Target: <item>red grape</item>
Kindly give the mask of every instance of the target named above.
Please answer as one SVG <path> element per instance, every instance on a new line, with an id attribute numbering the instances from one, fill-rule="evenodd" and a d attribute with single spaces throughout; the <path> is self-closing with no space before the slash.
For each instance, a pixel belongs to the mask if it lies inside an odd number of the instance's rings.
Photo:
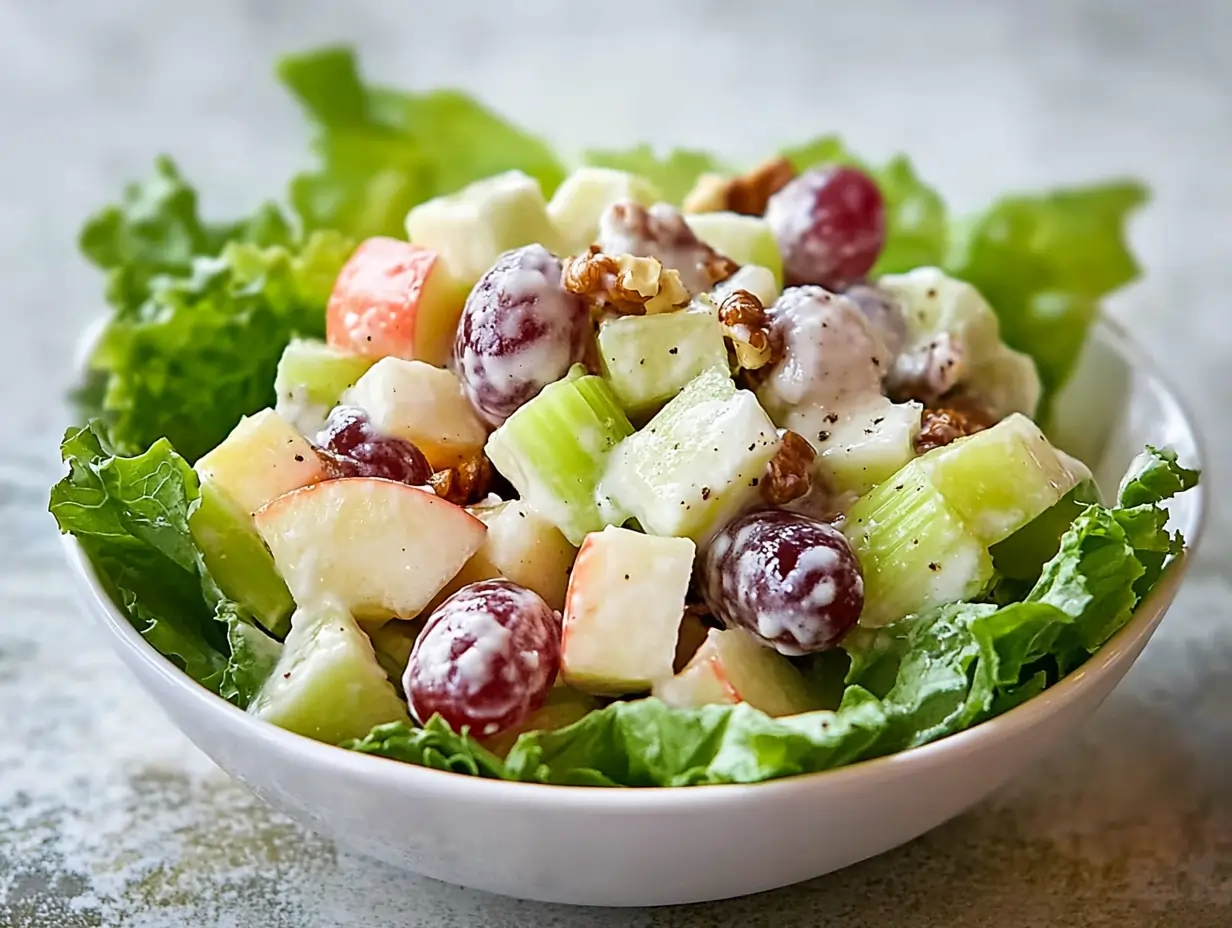
<path id="1" fill-rule="evenodd" d="M 562 378 L 573 364 L 583 360 L 593 332 L 586 302 L 562 287 L 562 262 L 541 245 L 533 244 L 504 253 L 472 289 L 460 318 L 451 365 L 460 379 L 464 392 L 479 415 L 496 427 L 550 383 Z"/>
<path id="2" fill-rule="evenodd" d="M 864 586 L 859 566 L 843 534 L 831 525 L 792 511 L 767 510 L 749 513 L 729 523 L 711 542 L 703 562 L 703 595 L 712 612 L 728 626 L 745 628 L 767 645 L 786 655 L 799 655 L 833 648 L 857 621 L 863 608 Z"/>
<path id="3" fill-rule="evenodd" d="M 770 198 L 765 216 L 777 239 L 782 253 L 786 280 L 789 285 L 814 283 L 835 291 L 862 277 L 873 267 L 885 243 L 884 201 L 874 181 L 861 171 L 846 166 L 827 166 L 806 171 Z"/>
<path id="4" fill-rule="evenodd" d="M 426 484 L 434 471 L 424 455 L 414 444 L 403 439 L 379 434 L 372 426 L 364 411 L 354 407 L 341 406 L 334 409 L 317 439 L 318 453 L 329 477 L 381 477 L 420 487 Z"/>
<path id="5" fill-rule="evenodd" d="M 560 617 L 534 592 L 506 580 L 491 580 L 467 585 L 447 599 L 432 614 L 412 650 L 403 681 L 412 714 L 422 723 L 438 713 L 457 731 L 468 726 L 476 737 L 489 737 L 516 726 L 543 703 L 554 683 L 560 665 Z"/>

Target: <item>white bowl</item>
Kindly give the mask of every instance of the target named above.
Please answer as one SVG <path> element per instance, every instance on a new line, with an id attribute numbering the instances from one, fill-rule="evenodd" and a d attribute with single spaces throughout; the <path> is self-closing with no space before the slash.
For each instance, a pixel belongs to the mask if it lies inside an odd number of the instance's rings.
<path id="1" fill-rule="evenodd" d="M 448 882 L 533 900 L 608 906 L 644 906 L 695 902 L 755 893 L 819 876 L 901 845 L 964 811 L 1073 734 L 1115 687 L 1142 650 L 1176 595 L 1190 552 L 1176 559 L 1128 625 L 1080 669 L 1039 696 L 998 718 L 929 745 L 829 772 L 752 785 L 626 790 L 545 786 L 485 780 L 398 763 L 321 744 L 258 721 L 192 682 L 144 641 L 109 599 L 79 547 L 68 538 L 68 556 L 91 612 L 101 620 L 123 660 L 193 743 L 270 805 L 345 846 L 397 866 Z M 1132 455 L 1146 443 L 1173 445 L 1187 463 L 1196 463 L 1200 453 L 1192 425 L 1155 370 L 1120 333 L 1102 323 L 1084 355 L 1081 372 L 1068 389 L 1058 429 L 1072 451 L 1105 447 L 1095 470 L 1114 484 Z M 1174 520 L 1193 546 L 1201 530 L 1203 503 L 1199 489 L 1173 503 Z"/>

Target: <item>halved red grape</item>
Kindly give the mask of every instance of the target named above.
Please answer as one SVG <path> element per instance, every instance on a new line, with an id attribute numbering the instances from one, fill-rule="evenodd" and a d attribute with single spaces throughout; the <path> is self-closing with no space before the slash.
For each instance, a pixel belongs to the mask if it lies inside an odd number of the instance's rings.
<path id="1" fill-rule="evenodd" d="M 415 486 L 426 485 L 432 474 L 432 467 L 422 452 L 411 442 L 396 437 L 378 434 L 363 410 L 353 407 L 341 406 L 334 409 L 317 439 L 321 459 L 329 477 L 382 477 Z"/>
<path id="2" fill-rule="evenodd" d="M 496 427 L 541 391 L 544 386 L 565 376 L 571 365 L 583 360 L 593 335 L 588 307 L 582 298 L 565 290 L 562 284 L 562 262 L 541 245 L 533 244 L 504 253 L 470 292 L 459 322 L 451 365 L 459 377 L 464 392 L 480 416 Z"/>
<path id="3" fill-rule="evenodd" d="M 769 199 L 765 217 L 775 234 L 782 252 L 786 281 L 789 285 L 816 284 L 837 291 L 866 275 L 876 261 L 885 243 L 885 215 L 883 198 L 875 182 L 860 170 L 844 166 L 828 166 L 805 171 Z"/>
<path id="4" fill-rule="evenodd" d="M 728 626 L 745 628 L 765 644 L 786 655 L 799 655 L 833 648 L 857 621 L 863 608 L 864 586 L 859 565 L 842 533 L 831 525 L 788 510 L 768 510 L 749 513 L 729 523 L 711 542 L 703 563 L 703 595 L 712 612 Z"/>
<path id="5" fill-rule="evenodd" d="M 467 585 L 447 599 L 432 614 L 414 646 L 402 681 L 412 714 L 423 723 L 437 713 L 457 731 L 467 726 L 475 736 L 490 737 L 515 726 L 542 705 L 555 680 L 560 664 L 560 618 L 535 592 L 506 580 L 491 580 Z"/>

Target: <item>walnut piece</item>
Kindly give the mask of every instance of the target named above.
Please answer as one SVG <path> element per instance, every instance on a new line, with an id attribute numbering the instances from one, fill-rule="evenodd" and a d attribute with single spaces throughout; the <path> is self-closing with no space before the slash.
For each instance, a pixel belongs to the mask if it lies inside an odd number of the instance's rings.
<path id="1" fill-rule="evenodd" d="M 431 476 L 429 482 L 437 496 L 457 505 L 464 506 L 479 502 L 487 496 L 493 480 L 493 476 L 490 463 L 485 455 L 481 452 L 475 456 L 461 462 L 455 467 L 442 469 Z"/>
<path id="2" fill-rule="evenodd" d="M 914 441 L 915 450 L 918 455 L 948 444 L 959 438 L 987 429 L 995 423 L 992 417 L 972 400 L 960 396 L 951 398 L 944 407 L 928 407 L 923 411 L 921 429 Z"/>
<path id="3" fill-rule="evenodd" d="M 796 176 L 796 171 L 788 158 L 776 157 L 762 163 L 743 175 L 729 178 L 714 174 L 702 174 L 684 201 L 684 211 L 689 213 L 723 211 L 730 211 L 745 215 L 760 216 L 764 214 L 769 199 Z"/>
<path id="4" fill-rule="evenodd" d="M 810 491 L 812 468 L 816 453 L 807 440 L 794 431 L 782 429 L 780 447 L 767 466 L 767 471 L 759 486 L 763 499 L 774 505 L 782 505 L 806 495 Z"/>
<path id="5" fill-rule="evenodd" d="M 586 299 L 595 313 L 613 312 L 624 315 L 638 315 L 668 312 L 686 305 L 690 298 L 676 270 L 664 267 L 657 259 L 626 254 L 614 255 L 603 253 L 593 244 L 588 252 L 566 259 L 561 280 L 565 289 Z"/>
<path id="6" fill-rule="evenodd" d="M 763 305 L 757 296 L 746 290 L 738 289 L 727 294 L 719 305 L 718 316 L 725 337 L 730 340 L 739 367 L 745 370 L 757 370 L 775 361 L 769 322 Z"/>
<path id="7" fill-rule="evenodd" d="M 709 291 L 715 284 L 730 277 L 740 267 L 735 261 L 719 253 L 696 237 L 678 210 L 663 202 L 648 208 L 631 202 L 622 202 L 611 205 L 601 217 L 597 244 L 600 251 L 609 255 L 627 254 L 656 259 L 663 267 L 677 271 L 681 282 L 693 294 Z"/>

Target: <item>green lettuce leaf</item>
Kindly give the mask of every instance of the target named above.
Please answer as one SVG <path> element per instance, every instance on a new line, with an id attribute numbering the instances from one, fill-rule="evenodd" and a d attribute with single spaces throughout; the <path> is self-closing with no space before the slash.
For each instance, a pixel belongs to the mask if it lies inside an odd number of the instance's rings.
<path id="1" fill-rule="evenodd" d="M 976 286 L 999 314 L 1003 338 L 1013 347 L 1031 355 L 1036 361 L 1047 397 L 1056 391 L 1071 373 L 1102 298 L 1135 279 L 1140 271 L 1126 242 L 1126 227 L 1130 214 L 1146 201 L 1146 189 L 1136 182 L 1119 181 L 1039 194 L 1008 196 L 965 222 L 956 234 L 946 271 Z"/>
<path id="2" fill-rule="evenodd" d="M 626 150 L 590 150 L 583 154 L 584 163 L 638 174 L 653 182 L 667 202 L 679 205 L 703 173 L 724 173 L 726 169 L 720 161 L 705 152 L 683 149 L 670 150 L 664 157 L 659 157 L 650 145 L 642 144 Z"/>
<path id="3" fill-rule="evenodd" d="M 229 609 L 224 612 L 230 654 L 222 675 L 219 691 L 221 695 L 241 708 L 246 708 L 276 664 L 282 652 L 282 644 L 268 635 L 234 609 Z"/>
<path id="4" fill-rule="evenodd" d="M 290 200 L 307 229 L 334 229 L 356 239 L 379 235 L 404 237 L 405 214 L 418 203 L 457 190 L 474 181 L 508 170 L 520 170 L 539 181 L 546 196 L 550 196 L 565 174 L 553 152 L 543 142 L 518 129 L 461 92 L 445 90 L 416 94 L 369 86 L 362 81 L 352 49 L 331 47 L 286 57 L 278 63 L 278 77 L 302 105 L 318 131 L 313 145 L 321 164 L 313 171 L 298 175 L 291 183 Z"/>
<path id="5" fill-rule="evenodd" d="M 235 605 L 222 598 L 188 532 L 188 519 L 198 499 L 197 475 L 164 439 L 132 459 L 116 456 L 101 425 L 94 423 L 67 432 L 61 450 L 70 472 L 51 490 L 49 509 L 63 532 L 72 533 L 90 558 L 114 598 L 141 634 L 158 650 L 204 686 L 218 692 L 228 660 L 226 626 L 216 616 L 235 614 Z"/>
<path id="6" fill-rule="evenodd" d="M 904 272 L 921 266 L 941 264 L 947 252 L 949 231 L 946 207 L 938 193 L 919 178 L 909 160 L 898 154 L 881 168 L 876 168 L 856 156 L 835 136 L 826 136 L 803 144 L 785 149 L 781 152 L 800 172 L 822 164 L 843 164 L 855 166 L 867 172 L 877 183 L 886 204 L 887 230 L 886 244 L 871 274 L 875 276 Z"/>
<path id="7" fill-rule="evenodd" d="M 1200 475 L 1198 471 L 1180 466 L 1176 451 L 1168 448 L 1160 449 L 1148 445 L 1146 450 L 1132 463 L 1120 485 L 1118 493 L 1119 507 L 1127 509 L 1145 504 L 1157 504 L 1196 486 Z"/>
<path id="8" fill-rule="evenodd" d="M 438 716 L 433 716 L 424 727 L 411 726 L 403 722 L 388 723 L 377 726 L 364 738 L 342 746 L 352 750 L 436 769 L 490 778 L 504 778 L 506 774 L 504 764 L 500 758 L 488 751 L 464 733 L 458 735 Z"/>

